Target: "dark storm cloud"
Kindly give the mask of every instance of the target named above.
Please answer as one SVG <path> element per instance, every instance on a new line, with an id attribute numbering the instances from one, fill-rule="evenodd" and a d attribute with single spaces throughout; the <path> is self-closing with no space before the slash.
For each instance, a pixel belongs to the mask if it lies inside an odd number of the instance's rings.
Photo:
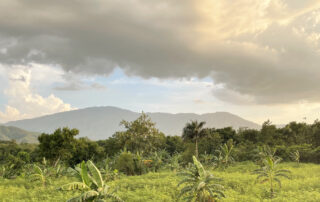
<path id="1" fill-rule="evenodd" d="M 313 33 L 319 33 L 319 27 L 312 18 L 313 12 L 312 6 L 315 1 L 311 1 L 297 7 L 297 0 L 290 11 L 290 5 L 284 6 L 273 2 L 263 11 L 268 12 L 261 21 L 266 28 L 247 30 L 246 26 L 254 28 L 259 21 L 250 16 L 245 7 L 241 7 L 233 1 L 226 1 L 217 5 L 225 6 L 219 23 L 205 23 L 207 19 L 199 8 L 199 1 L 156 1 L 150 0 L 106 1 L 94 0 L 90 1 L 76 0 L 65 1 L 29 0 L 2 0 L 0 4 L 0 62 L 5 63 L 22 64 L 32 62 L 61 65 L 68 72 L 90 74 L 108 75 L 118 66 L 124 70 L 128 75 L 136 75 L 146 78 L 154 77 L 161 78 L 202 77 L 211 76 L 216 84 L 223 85 L 222 89 L 213 91 L 215 96 L 225 101 L 239 103 L 278 103 L 295 102 L 299 100 L 320 101 L 319 87 L 318 83 L 320 74 L 319 43 L 310 39 Z M 289 20 L 283 26 L 276 23 L 274 17 L 283 7 L 287 9 L 278 16 L 279 20 Z M 235 12 L 240 10 L 249 15 L 248 22 L 237 17 Z M 78 84 L 72 83 L 68 86 L 62 86 L 60 90 L 82 88 Z M 255 2 L 248 0 L 241 0 L 246 3 Z M 307 25 L 308 31 L 301 30 Z M 202 34 L 207 29 L 211 29 L 208 33 Z M 236 27 L 239 23 L 243 27 Z M 219 15 L 213 12 L 212 16 Z"/>

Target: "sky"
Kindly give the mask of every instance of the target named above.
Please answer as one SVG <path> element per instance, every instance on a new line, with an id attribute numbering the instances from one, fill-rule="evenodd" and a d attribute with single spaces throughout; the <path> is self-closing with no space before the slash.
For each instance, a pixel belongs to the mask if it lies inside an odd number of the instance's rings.
<path id="1" fill-rule="evenodd" d="M 164 1 L 146 0 L 90 0 L 55 0 L 0 0 L 0 123 L 93 106 L 114 106 L 139 112 L 208 113 L 219 111 L 227 111 L 260 124 L 269 119 L 274 123 L 281 124 L 293 121 L 303 121 L 312 122 L 320 117 L 320 0 L 206 0 Z"/>

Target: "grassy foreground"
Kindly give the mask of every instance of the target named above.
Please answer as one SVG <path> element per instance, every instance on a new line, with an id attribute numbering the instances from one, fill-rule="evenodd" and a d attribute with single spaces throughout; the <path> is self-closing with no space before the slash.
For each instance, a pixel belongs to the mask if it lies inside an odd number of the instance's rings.
<path id="1" fill-rule="evenodd" d="M 117 194 L 123 199 L 130 202 L 147 201 L 178 201 L 179 189 L 177 189 L 177 185 L 180 179 L 176 175 L 176 173 L 169 171 L 164 171 L 157 173 L 150 173 L 140 176 L 122 176 L 120 179 L 107 183 L 112 187 L 117 189 Z M 259 184 L 255 183 L 256 176 L 251 173 L 257 168 L 253 163 L 246 162 L 244 163 L 238 163 L 224 171 L 212 171 L 213 174 L 223 179 L 222 183 L 225 188 L 226 197 L 220 201 L 241 201 L 245 202 L 252 201 L 270 201 L 267 190 L 269 188 L 267 184 Z M 281 167 L 288 169 L 292 172 L 292 180 L 283 179 L 281 192 L 277 186 L 277 195 L 272 201 L 288 201 L 293 202 L 309 201 L 320 202 L 320 165 L 310 164 L 300 164 L 298 167 L 296 163 L 282 163 Z M 51 181 L 50 185 L 44 187 L 38 182 L 31 182 L 21 177 L 9 180 L 7 179 L 0 179 L 0 201 L 65 201 L 73 196 L 75 196 L 80 193 L 60 191 L 56 189 L 62 185 L 72 181 L 72 178 L 63 177 L 59 179 Z"/>

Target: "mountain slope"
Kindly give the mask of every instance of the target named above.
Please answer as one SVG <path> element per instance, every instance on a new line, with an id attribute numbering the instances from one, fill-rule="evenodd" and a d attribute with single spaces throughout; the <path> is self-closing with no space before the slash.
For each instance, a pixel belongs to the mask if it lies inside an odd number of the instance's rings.
<path id="1" fill-rule="evenodd" d="M 6 126 L 0 125 L 0 140 L 4 140 L 7 141 L 11 140 L 15 140 L 20 143 L 35 143 L 38 141 L 37 138 L 39 134 L 39 133 L 31 132 L 12 126 Z"/>
<path id="2" fill-rule="evenodd" d="M 134 112 L 114 107 L 93 107 L 54 114 L 36 118 L 17 121 L 7 123 L 8 126 L 15 126 L 26 130 L 40 132 L 52 132 L 57 128 L 67 126 L 71 128 L 79 128 L 81 137 L 86 136 L 93 140 L 104 139 L 113 135 L 115 131 L 123 130 L 123 128 L 119 126 L 120 121 L 123 120 L 131 121 L 137 118 L 141 114 Z M 188 121 L 193 120 L 206 121 L 206 127 L 214 127 L 218 128 L 230 126 L 237 129 L 240 127 L 261 128 L 258 124 L 248 121 L 230 113 L 224 112 L 218 112 L 214 113 L 204 114 L 201 115 L 190 113 L 173 114 L 167 113 L 146 113 L 151 117 L 152 121 L 156 122 L 156 127 L 158 128 L 167 135 L 181 135 L 182 129 Z"/>

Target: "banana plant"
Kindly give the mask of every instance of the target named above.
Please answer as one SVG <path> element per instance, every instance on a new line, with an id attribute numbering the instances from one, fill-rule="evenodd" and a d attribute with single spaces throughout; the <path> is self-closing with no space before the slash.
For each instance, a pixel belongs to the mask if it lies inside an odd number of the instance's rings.
<path id="1" fill-rule="evenodd" d="M 262 167 L 263 165 L 264 167 L 264 162 L 263 164 L 264 159 L 268 158 L 269 157 L 274 159 L 274 161 L 277 157 L 278 158 L 275 154 L 276 154 L 276 148 L 272 148 L 267 145 L 263 145 L 265 146 L 258 146 L 258 157 L 256 163 Z"/>
<path id="2" fill-rule="evenodd" d="M 205 151 L 205 153 L 200 155 L 200 157 L 203 161 L 204 165 L 209 165 L 212 161 L 214 157 L 212 154 L 207 154 Z"/>
<path id="3" fill-rule="evenodd" d="M 288 170 L 283 169 L 279 169 L 278 166 L 281 161 L 281 158 L 269 156 L 266 156 L 264 160 L 263 161 L 263 166 L 259 169 L 255 170 L 254 173 L 258 175 L 256 181 L 262 183 L 269 182 L 270 188 L 270 197 L 273 198 L 274 196 L 274 187 L 275 183 L 279 183 L 278 184 L 281 189 L 281 184 L 280 177 L 284 177 L 285 178 L 290 179 L 289 175 L 288 174 L 292 173 Z"/>
<path id="4" fill-rule="evenodd" d="M 194 155 L 193 157 L 193 164 L 190 169 L 184 172 L 177 174 L 184 177 L 178 185 L 178 187 L 184 184 L 186 186 L 182 188 L 180 192 L 179 198 L 185 195 L 183 199 L 188 201 L 207 202 L 215 201 L 218 198 L 225 197 L 223 191 L 223 186 L 215 182 L 221 179 L 212 176 L 212 174 L 205 170 L 201 163 L 197 159 Z"/>
<path id="5" fill-rule="evenodd" d="M 105 181 L 111 181 L 116 180 L 119 176 L 119 171 L 116 169 L 112 169 L 112 164 L 114 164 L 114 160 L 113 160 L 109 158 L 108 158 L 104 160 L 104 164 L 105 164 L 103 168 L 101 169 L 101 173 Z"/>
<path id="6" fill-rule="evenodd" d="M 298 166 L 300 162 L 300 152 L 297 150 L 293 152 L 290 154 L 290 158 L 291 157 L 293 161 L 297 162 Z"/>
<path id="7" fill-rule="evenodd" d="M 69 199 L 68 202 L 78 202 L 101 201 L 105 201 L 105 199 L 110 198 L 117 201 L 122 201 L 122 199 L 110 191 L 110 187 L 105 184 L 101 174 L 99 170 L 92 161 L 88 160 L 87 163 L 83 161 L 78 168 L 74 169 L 74 175 L 78 180 L 78 181 L 63 185 L 60 189 L 65 191 L 78 190 L 82 191 L 82 194 L 73 198 Z"/>
<path id="8" fill-rule="evenodd" d="M 45 186 L 50 182 L 49 177 L 50 173 L 49 173 L 48 169 L 45 168 L 45 166 L 42 170 L 41 167 L 35 164 L 33 166 L 34 173 L 30 175 L 30 180 L 33 181 L 40 181 L 43 185 L 44 186 Z"/>
<path id="9" fill-rule="evenodd" d="M 169 161 L 168 165 L 171 170 L 175 173 L 178 169 L 180 169 L 179 159 L 180 159 L 182 155 L 178 153 L 174 154 L 169 160 Z"/>
<path id="10" fill-rule="evenodd" d="M 214 165 L 217 167 L 222 167 L 224 169 L 231 165 L 234 161 L 234 158 L 232 157 L 233 145 L 223 144 L 224 145 L 220 146 L 220 150 L 216 150 L 217 155 L 215 156 L 214 157 Z"/>

